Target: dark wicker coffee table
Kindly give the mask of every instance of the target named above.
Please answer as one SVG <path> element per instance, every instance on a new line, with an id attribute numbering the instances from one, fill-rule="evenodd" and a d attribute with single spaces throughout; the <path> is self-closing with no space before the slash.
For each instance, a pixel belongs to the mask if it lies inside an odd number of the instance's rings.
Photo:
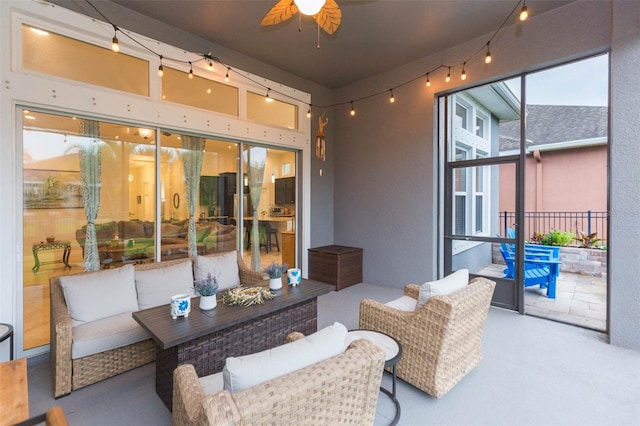
<path id="1" fill-rule="evenodd" d="M 222 371 L 227 357 L 244 355 L 265 350 L 284 344 L 289 333 L 298 331 L 306 335 L 317 332 L 317 297 L 333 290 L 333 286 L 312 280 L 302 280 L 302 284 L 296 287 L 286 286 L 275 292 L 277 296 L 261 305 L 247 306 L 226 306 L 219 300 L 216 308 L 211 311 L 199 311 L 197 298 L 192 299 L 191 312 L 187 318 L 179 317 L 174 320 L 170 314 L 170 304 L 132 313 L 133 317 L 154 339 L 156 346 L 156 391 L 169 410 L 172 410 L 173 372 L 178 365 L 186 363 L 193 364 L 199 377 Z M 268 289 L 268 281 L 264 284 Z"/>

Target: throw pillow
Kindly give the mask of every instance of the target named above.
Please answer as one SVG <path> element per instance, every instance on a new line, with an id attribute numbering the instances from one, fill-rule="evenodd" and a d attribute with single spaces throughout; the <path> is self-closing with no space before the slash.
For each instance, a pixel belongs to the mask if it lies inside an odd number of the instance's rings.
<path id="1" fill-rule="evenodd" d="M 137 291 L 137 298 L 139 309 L 145 309 L 170 303 L 172 296 L 178 294 L 187 294 L 193 297 L 193 273 L 190 259 L 184 261 L 176 264 L 155 269 L 135 271 L 135 287 Z"/>
<path id="2" fill-rule="evenodd" d="M 126 312 L 138 311 L 138 306 L 134 278 L 134 269 L 132 265 L 126 265 L 122 267 L 94 272 L 60 277 L 60 281 L 70 315 L 75 325 L 100 319 Z"/>
<path id="3" fill-rule="evenodd" d="M 145 233 L 144 226 L 143 222 L 135 220 L 137 221 L 125 221 L 121 222 L 121 231 L 120 238 L 124 239 L 145 238 Z"/>
<path id="4" fill-rule="evenodd" d="M 207 237 L 209 235 L 211 228 L 209 225 L 200 225 L 196 224 L 196 242 L 202 242 L 206 236 Z"/>
<path id="5" fill-rule="evenodd" d="M 340 323 L 336 322 L 331 326 L 322 329 L 302 339 L 291 342 L 266 351 L 239 357 L 227 357 L 223 371 L 224 389 L 232 393 L 241 391 L 329 358 L 343 352 L 347 333 L 346 327 Z"/>
<path id="6" fill-rule="evenodd" d="M 194 266 L 194 275 L 196 281 L 205 279 L 209 273 L 218 277 L 219 285 L 219 291 L 240 285 L 239 270 L 236 250 L 215 255 L 197 255 Z"/>
<path id="7" fill-rule="evenodd" d="M 418 301 L 415 309 L 422 307 L 431 297 L 438 295 L 443 295 L 451 293 L 466 286 L 469 280 L 469 273 L 468 269 L 461 269 L 439 280 L 423 283 L 420 288 Z"/>
<path id="8" fill-rule="evenodd" d="M 164 237 L 173 238 L 179 238 L 182 228 L 183 227 L 175 225 L 168 223 L 163 223 L 161 227 L 161 234 L 164 239 Z"/>

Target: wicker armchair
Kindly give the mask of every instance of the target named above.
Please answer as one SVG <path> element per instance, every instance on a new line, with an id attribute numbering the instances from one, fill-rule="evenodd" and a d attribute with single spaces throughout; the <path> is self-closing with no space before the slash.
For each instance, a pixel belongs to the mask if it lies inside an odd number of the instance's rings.
<path id="1" fill-rule="evenodd" d="M 475 278 L 465 287 L 447 295 L 434 296 L 422 307 L 412 312 L 400 311 L 372 300 L 364 299 L 360 305 L 359 327 L 385 333 L 397 339 L 402 346 L 403 355 L 396 367 L 398 377 L 436 398 L 442 397 L 478 364 L 482 360 L 481 339 L 485 322 L 495 286 L 495 282 L 482 278 Z M 415 284 L 410 284 L 405 287 L 405 295 L 417 299 L 420 287 Z"/>
<path id="2" fill-rule="evenodd" d="M 173 410 L 173 425 L 225 425 L 246 424 L 371 425 L 374 421 L 384 362 L 384 352 L 369 341 L 362 339 L 354 342 L 341 354 L 312 365 L 233 394 L 226 391 L 205 395 L 194 368 L 190 363 L 181 365 L 174 371 Z"/>
<path id="3" fill-rule="evenodd" d="M 155 346 L 151 338 L 135 343 L 76 359 L 71 358 L 73 340 L 71 319 L 60 282 L 60 277 L 50 277 L 50 313 L 51 317 L 50 334 L 50 364 L 54 398 L 57 398 L 68 394 L 72 391 L 116 375 L 151 362 L 155 361 Z M 255 285 L 263 280 L 262 273 L 248 268 L 238 251 L 238 264 L 240 280 L 244 285 Z M 183 262 L 184 258 L 160 262 L 136 265 L 136 270 L 149 270 Z M 89 274 L 94 272 L 85 272 Z"/>

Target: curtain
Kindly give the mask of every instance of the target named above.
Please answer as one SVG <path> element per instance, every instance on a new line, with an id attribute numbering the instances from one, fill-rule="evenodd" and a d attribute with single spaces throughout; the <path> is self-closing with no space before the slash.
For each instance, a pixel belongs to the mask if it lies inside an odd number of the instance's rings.
<path id="1" fill-rule="evenodd" d="M 82 135 L 92 139 L 79 146 L 79 163 L 81 178 L 81 184 L 82 196 L 87 224 L 85 246 L 84 271 L 96 271 L 100 269 L 100 259 L 97 244 L 95 224 L 99 209 L 100 203 L 101 181 L 101 153 L 100 130 L 99 121 L 84 119 L 80 121 L 79 132 Z"/>
<path id="2" fill-rule="evenodd" d="M 182 135 L 182 146 L 183 150 L 182 157 L 184 168 L 184 179 L 186 187 L 186 194 L 188 205 L 189 218 L 188 231 L 188 254 L 191 258 L 197 256 L 197 249 L 195 219 L 195 214 L 200 183 L 200 178 L 203 161 L 203 151 L 205 147 L 205 138 L 188 136 Z"/>
<path id="3" fill-rule="evenodd" d="M 253 211 L 251 212 L 253 220 L 252 219 L 251 239 L 252 243 L 251 250 L 251 269 L 257 271 L 261 271 L 260 256 L 260 244 L 259 233 L 258 210 L 264 177 L 264 172 L 266 164 L 267 149 L 260 147 L 250 147 L 244 153 L 244 163 L 248 176 L 248 180 Z"/>

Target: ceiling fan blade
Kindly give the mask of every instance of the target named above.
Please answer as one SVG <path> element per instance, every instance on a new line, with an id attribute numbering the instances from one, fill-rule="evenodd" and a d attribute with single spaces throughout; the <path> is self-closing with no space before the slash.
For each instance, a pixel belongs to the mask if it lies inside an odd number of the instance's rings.
<path id="1" fill-rule="evenodd" d="M 298 9 L 293 0 L 279 0 L 277 4 L 264 16 L 261 22 L 261 26 L 269 26 L 278 24 L 291 18 L 294 14 L 298 12 Z"/>
<path id="2" fill-rule="evenodd" d="M 314 16 L 314 18 L 318 24 L 323 30 L 329 34 L 333 34 L 339 27 L 341 23 L 341 18 L 342 16 L 341 11 L 335 0 L 326 0 L 325 4 L 318 14 Z"/>

